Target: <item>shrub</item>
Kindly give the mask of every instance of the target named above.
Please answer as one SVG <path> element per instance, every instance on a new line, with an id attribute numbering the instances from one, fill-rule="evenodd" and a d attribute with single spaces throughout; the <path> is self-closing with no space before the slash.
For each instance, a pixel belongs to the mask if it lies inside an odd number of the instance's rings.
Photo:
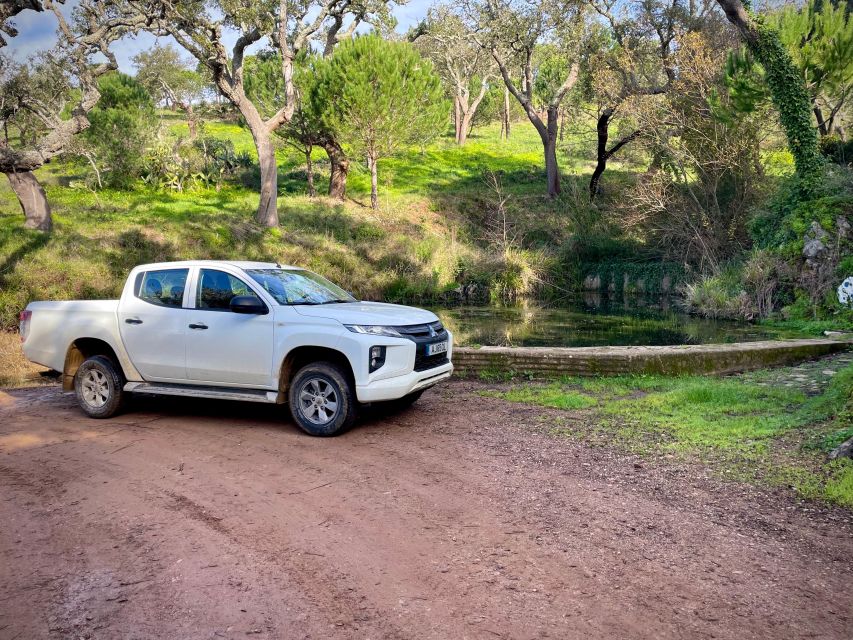
<path id="1" fill-rule="evenodd" d="M 765 318 L 771 315 L 790 292 L 794 275 L 789 265 L 772 252 L 759 250 L 753 252 L 744 263 L 729 265 L 718 274 L 705 276 L 696 282 L 687 284 L 683 287 L 685 307 L 692 312 L 708 317 L 750 320 Z"/>
<path id="2" fill-rule="evenodd" d="M 83 153 L 95 164 L 100 165 L 102 177 L 97 180 L 109 186 L 126 188 L 142 174 L 145 150 L 151 138 L 151 132 L 156 129 L 156 115 L 153 102 L 147 90 L 133 78 L 118 72 L 103 75 L 99 81 L 100 99 L 97 105 L 89 114 L 90 126 L 83 135 L 86 148 Z"/>
<path id="3" fill-rule="evenodd" d="M 820 148 L 821 152 L 826 158 L 839 165 L 849 165 L 853 160 L 853 140 L 843 140 L 837 135 L 824 136 L 820 141 Z"/>

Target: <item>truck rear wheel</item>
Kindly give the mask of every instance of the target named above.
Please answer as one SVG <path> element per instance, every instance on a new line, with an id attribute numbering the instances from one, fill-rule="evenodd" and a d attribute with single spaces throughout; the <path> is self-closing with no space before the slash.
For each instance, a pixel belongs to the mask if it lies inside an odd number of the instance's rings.
<path id="1" fill-rule="evenodd" d="M 74 380 L 74 384 L 77 401 L 80 407 L 87 416 L 94 418 L 108 418 L 120 412 L 124 405 L 127 394 L 123 391 L 124 377 L 119 368 L 107 356 L 98 355 L 87 358 L 78 368 Z"/>
<path id="2" fill-rule="evenodd" d="M 353 387 L 346 373 L 338 366 L 329 362 L 319 362 L 306 365 L 297 372 L 290 385 L 288 396 L 291 413 L 294 420 L 301 429 L 310 435 L 325 437 L 337 435 L 351 427 L 356 418 L 356 401 Z"/>

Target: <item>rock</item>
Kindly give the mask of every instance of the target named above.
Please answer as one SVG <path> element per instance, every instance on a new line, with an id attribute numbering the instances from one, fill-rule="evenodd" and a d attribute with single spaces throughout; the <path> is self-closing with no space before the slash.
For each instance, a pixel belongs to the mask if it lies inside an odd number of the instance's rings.
<path id="1" fill-rule="evenodd" d="M 661 293 L 669 293 L 671 289 L 672 283 L 670 275 L 666 274 L 663 278 L 661 282 Z"/>
<path id="2" fill-rule="evenodd" d="M 830 238 L 830 234 L 816 221 L 812 221 L 810 228 L 804 237 L 803 255 L 808 261 L 812 261 L 827 250 L 827 244 Z"/>
<path id="3" fill-rule="evenodd" d="M 849 458 L 853 458 L 853 438 L 851 438 L 846 441 L 834 449 L 829 455 L 829 459 L 835 459 L 844 457 Z"/>
<path id="4" fill-rule="evenodd" d="M 585 278 L 583 284 L 584 290 L 591 291 L 596 291 L 600 289 L 601 285 L 601 277 L 597 274 L 588 274 Z"/>
<path id="5" fill-rule="evenodd" d="M 804 243 L 803 254 L 806 258 L 812 259 L 817 257 L 821 253 L 826 250 L 826 246 L 818 239 L 814 238 L 812 239 L 806 239 Z"/>
<path id="6" fill-rule="evenodd" d="M 838 235 L 842 238 L 846 238 L 850 236 L 853 228 L 847 218 L 844 216 L 839 215 L 836 220 L 836 224 L 838 232 Z"/>

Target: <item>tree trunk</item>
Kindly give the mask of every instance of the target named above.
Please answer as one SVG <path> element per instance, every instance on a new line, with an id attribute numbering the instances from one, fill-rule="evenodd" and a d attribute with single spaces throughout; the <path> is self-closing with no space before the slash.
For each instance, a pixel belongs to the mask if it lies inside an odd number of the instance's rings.
<path id="1" fill-rule="evenodd" d="M 471 128 L 471 123 L 474 113 L 472 108 L 468 113 L 466 113 L 462 116 L 460 128 L 457 137 L 457 143 L 460 145 L 464 145 L 466 141 Z"/>
<path id="2" fill-rule="evenodd" d="M 189 141 L 195 140 L 198 134 L 197 123 L 197 118 L 191 102 L 187 100 L 185 110 L 187 116 L 187 120 L 189 133 Z"/>
<path id="3" fill-rule="evenodd" d="M 461 113 L 462 111 L 459 96 L 454 96 L 454 113 L 455 135 L 455 140 L 457 144 L 462 144 L 461 140 L 463 136 L 462 129 L 462 118 Z"/>
<path id="4" fill-rule="evenodd" d="M 260 175 L 260 199 L 255 221 L 266 227 L 279 227 L 279 222 L 277 207 L 277 163 L 274 146 L 270 138 L 270 131 L 263 120 L 260 114 L 251 102 L 245 99 L 237 104 L 239 110 L 251 132 L 258 156 Z"/>
<path id="5" fill-rule="evenodd" d="M 547 129 L 542 137 L 544 147 L 545 163 L 547 179 L 548 196 L 553 198 L 559 195 L 561 191 L 559 169 L 557 161 L 556 152 L 558 128 L 558 117 L 557 108 L 553 107 L 549 107 L 547 113 Z"/>
<path id="6" fill-rule="evenodd" d="M 261 186 L 259 207 L 256 216 L 256 221 L 260 224 L 267 227 L 279 227 L 279 220 L 277 210 L 277 165 L 274 147 L 269 139 L 268 135 L 265 130 L 262 134 L 255 136 L 255 142 L 257 149 L 259 161 Z"/>
<path id="7" fill-rule="evenodd" d="M 371 175 L 371 208 L 375 210 L 378 208 L 378 171 L 376 158 L 368 156 L 368 165 Z"/>
<path id="8" fill-rule="evenodd" d="M 794 157 L 801 193 L 810 194 L 819 183 L 822 175 L 823 160 L 819 152 L 817 134 L 812 124 L 812 103 L 802 76 L 794 64 L 790 55 L 782 44 L 777 32 L 756 22 L 740 0 L 717 0 L 727 18 L 738 30 L 752 53 L 765 70 L 766 81 L 786 135 L 788 147 Z"/>
<path id="9" fill-rule="evenodd" d="M 597 163 L 589 183 L 589 188 L 590 200 L 594 200 L 599 191 L 599 185 L 601 176 L 604 172 L 610 155 L 607 150 L 607 144 L 609 136 L 609 122 L 614 110 L 608 107 L 601 114 L 597 122 Z"/>
<path id="10" fill-rule="evenodd" d="M 11 186 L 19 201 L 25 216 L 25 228 L 36 229 L 42 231 L 50 231 L 52 226 L 51 210 L 44 190 L 33 173 L 29 171 L 6 173 Z"/>
<path id="11" fill-rule="evenodd" d="M 816 103 L 813 107 L 813 112 L 816 118 L 819 133 L 822 138 L 829 135 L 830 131 L 824 118 L 821 109 Z"/>
<path id="12" fill-rule="evenodd" d="M 340 145 L 334 139 L 328 138 L 321 143 L 330 161 L 330 176 L 328 196 L 343 201 L 346 195 L 346 184 L 349 165 L 349 160 Z"/>
<path id="13" fill-rule="evenodd" d="M 509 90 L 505 87 L 504 94 L 504 102 L 502 118 L 503 118 L 502 127 L 502 131 L 504 139 L 508 140 L 510 135 L 510 109 Z"/>
<path id="14" fill-rule="evenodd" d="M 314 175 L 312 157 L 311 159 L 312 145 L 307 145 L 305 153 L 306 155 L 306 162 L 307 184 L 308 196 L 312 198 L 316 196 L 316 191 L 314 183 Z"/>

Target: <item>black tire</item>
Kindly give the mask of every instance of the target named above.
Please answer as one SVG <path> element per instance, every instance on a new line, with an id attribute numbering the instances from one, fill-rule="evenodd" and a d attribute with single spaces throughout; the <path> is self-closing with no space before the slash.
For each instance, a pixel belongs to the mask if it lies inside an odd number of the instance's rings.
<path id="1" fill-rule="evenodd" d="M 95 355 L 85 360 L 79 367 L 75 375 L 74 382 L 75 393 L 79 405 L 83 412 L 90 417 L 99 419 L 112 417 L 121 411 L 124 407 L 127 395 L 123 389 L 125 382 L 124 376 L 120 369 L 110 358 L 100 355 Z"/>
<path id="2" fill-rule="evenodd" d="M 356 417 L 357 403 L 352 383 L 346 372 L 338 365 L 328 362 L 318 362 L 306 365 L 297 372 L 289 387 L 288 397 L 291 413 L 298 426 L 309 435 L 321 437 L 335 436 L 347 430 L 354 424 Z"/>

